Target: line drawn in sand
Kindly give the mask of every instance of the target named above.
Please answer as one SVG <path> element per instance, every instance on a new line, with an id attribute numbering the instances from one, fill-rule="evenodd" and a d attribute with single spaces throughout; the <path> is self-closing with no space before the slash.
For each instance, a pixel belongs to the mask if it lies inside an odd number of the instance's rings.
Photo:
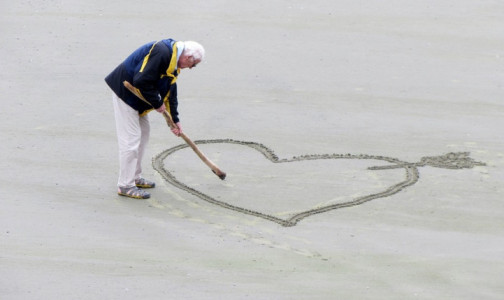
<path id="1" fill-rule="evenodd" d="M 433 167 L 451 169 L 457 169 L 472 168 L 476 166 L 483 166 L 487 164 L 476 161 L 469 157 L 470 152 L 451 152 L 443 155 L 422 157 L 420 162 L 412 163 L 389 157 L 363 154 L 316 154 L 297 156 L 287 159 L 279 159 L 277 155 L 269 148 L 259 143 L 226 139 L 217 139 L 213 140 L 204 140 L 194 141 L 195 144 L 217 144 L 221 143 L 242 145 L 256 150 L 263 154 L 265 158 L 274 163 L 284 163 L 307 160 L 338 159 L 382 160 L 391 164 L 383 166 L 368 167 L 369 170 L 383 170 L 388 169 L 403 168 L 405 172 L 405 176 L 404 180 L 396 184 L 392 185 L 380 192 L 367 195 L 356 198 L 350 201 L 313 208 L 296 214 L 287 219 L 283 219 L 278 217 L 257 211 L 233 205 L 224 201 L 218 200 L 187 185 L 180 181 L 170 172 L 164 166 L 163 161 L 170 155 L 189 146 L 186 144 L 182 144 L 163 151 L 153 158 L 153 166 L 167 182 L 210 203 L 221 207 L 227 209 L 261 218 L 274 222 L 286 227 L 294 226 L 303 219 L 313 215 L 322 213 L 337 209 L 359 205 L 369 201 L 393 195 L 414 184 L 419 180 L 419 167 L 429 166 Z"/>

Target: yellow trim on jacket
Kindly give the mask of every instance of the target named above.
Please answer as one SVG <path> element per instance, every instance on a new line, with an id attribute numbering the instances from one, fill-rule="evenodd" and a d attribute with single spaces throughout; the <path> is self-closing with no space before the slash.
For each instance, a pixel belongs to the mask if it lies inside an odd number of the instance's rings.
<path id="1" fill-rule="evenodd" d="M 175 42 L 172 49 L 173 49 L 172 54 L 168 68 L 166 71 L 166 74 L 162 74 L 160 78 L 166 77 L 171 77 L 170 85 L 176 84 L 177 76 L 173 75 L 173 74 L 177 65 L 177 54 L 178 50 L 177 43 L 179 42 Z M 171 117 L 171 111 L 169 103 L 170 88 L 168 91 L 163 100 L 163 102 L 166 108 Z M 151 53 L 154 47 L 158 43 L 155 43 L 151 48 L 148 54 L 144 58 L 142 65 L 139 72 L 142 72 L 146 65 L 149 59 Z M 143 112 L 140 116 L 145 116 L 154 109 L 150 109 Z M 180 69 L 176 69 L 177 75 L 180 73 Z M 137 90 L 141 96 L 141 92 L 138 88 Z"/>

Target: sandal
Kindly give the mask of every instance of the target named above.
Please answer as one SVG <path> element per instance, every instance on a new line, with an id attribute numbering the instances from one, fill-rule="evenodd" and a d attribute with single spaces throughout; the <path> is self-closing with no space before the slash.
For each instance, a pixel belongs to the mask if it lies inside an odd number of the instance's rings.
<path id="1" fill-rule="evenodd" d="M 135 186 L 134 187 L 126 188 L 122 187 L 118 187 L 118 195 L 139 199 L 146 199 L 150 198 L 150 194 L 147 192 Z"/>
<path id="2" fill-rule="evenodd" d="M 140 188 L 153 188 L 155 187 L 155 183 L 151 181 L 147 180 L 143 178 L 139 178 L 135 180 L 135 185 Z"/>

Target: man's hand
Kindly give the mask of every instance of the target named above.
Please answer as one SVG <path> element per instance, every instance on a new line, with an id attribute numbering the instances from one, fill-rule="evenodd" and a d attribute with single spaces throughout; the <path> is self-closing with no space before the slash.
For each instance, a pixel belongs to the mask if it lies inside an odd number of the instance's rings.
<path id="1" fill-rule="evenodd" d="M 173 128 L 171 128 L 172 133 L 177 136 L 181 136 L 180 135 L 182 132 L 181 124 L 182 123 L 178 122 L 174 125 L 177 125 Z"/>
<path id="2" fill-rule="evenodd" d="M 164 103 L 160 106 L 160 107 L 156 109 L 157 112 L 162 113 L 166 110 L 166 107 Z"/>

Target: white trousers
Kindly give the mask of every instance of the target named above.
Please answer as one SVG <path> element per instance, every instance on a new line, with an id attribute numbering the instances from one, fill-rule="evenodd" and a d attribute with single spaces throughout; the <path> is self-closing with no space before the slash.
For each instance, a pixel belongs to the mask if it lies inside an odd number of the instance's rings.
<path id="1" fill-rule="evenodd" d="M 150 127 L 148 115 L 141 117 L 138 112 L 132 108 L 113 93 L 113 101 L 119 150 L 119 162 L 120 166 L 118 184 L 119 187 L 133 187 L 135 184 L 135 179 L 141 178 L 142 169 L 141 165 L 146 146 L 148 142 L 150 133 Z"/>

